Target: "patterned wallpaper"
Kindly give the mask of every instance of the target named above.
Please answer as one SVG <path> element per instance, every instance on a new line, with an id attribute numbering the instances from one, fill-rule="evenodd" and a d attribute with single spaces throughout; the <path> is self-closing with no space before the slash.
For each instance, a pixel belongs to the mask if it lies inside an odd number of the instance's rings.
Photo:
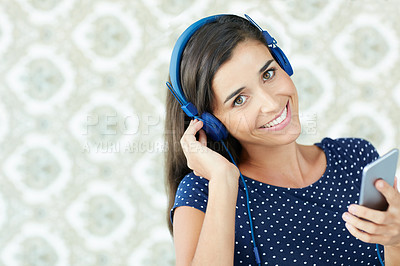
<path id="1" fill-rule="evenodd" d="M 395 0 L 307 0 L 302 1 L 286 0 L 202 0 L 195 1 L 173 0 L 85 0 L 0 0 L 0 266 L 31 265 L 121 266 L 126 265 L 174 265 L 173 244 L 164 220 L 166 201 L 163 177 L 163 139 L 164 101 L 167 90 L 164 84 L 168 75 L 169 58 L 174 42 L 182 31 L 195 20 L 208 15 L 219 13 L 249 14 L 275 37 L 291 60 L 295 70 L 293 78 L 299 91 L 303 133 L 299 141 L 303 143 L 318 142 L 323 136 L 338 137 L 353 136 L 367 138 L 383 153 L 400 144 L 400 73 L 399 69 L 400 7 Z"/>

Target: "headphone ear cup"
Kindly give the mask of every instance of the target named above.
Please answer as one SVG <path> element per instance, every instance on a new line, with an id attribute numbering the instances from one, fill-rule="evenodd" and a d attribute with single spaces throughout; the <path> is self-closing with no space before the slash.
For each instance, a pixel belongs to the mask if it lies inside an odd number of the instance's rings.
<path id="1" fill-rule="evenodd" d="M 203 128 L 207 135 L 208 136 L 215 141 L 219 141 L 227 138 L 228 134 L 228 132 L 224 125 L 213 115 L 209 113 L 206 112 L 201 115 L 201 117 L 203 121 Z"/>
<path id="2" fill-rule="evenodd" d="M 270 51 L 272 55 L 283 70 L 290 76 L 293 74 L 293 70 L 291 65 L 288 59 L 282 50 L 277 46 L 273 47 L 275 48 L 270 48 Z"/>

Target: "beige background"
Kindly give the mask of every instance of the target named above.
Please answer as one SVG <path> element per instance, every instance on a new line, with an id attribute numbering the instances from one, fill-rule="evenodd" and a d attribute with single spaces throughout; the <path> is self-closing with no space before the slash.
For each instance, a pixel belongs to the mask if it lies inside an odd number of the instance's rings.
<path id="1" fill-rule="evenodd" d="M 0 0 L 0 266 L 27 265 L 102 265 L 107 266 L 130 265 L 174 265 L 173 245 L 164 220 L 166 201 L 163 183 L 163 142 L 164 100 L 167 90 L 164 84 L 168 75 L 169 57 L 175 40 L 186 27 L 197 19 L 216 13 L 248 14 L 275 37 L 292 62 L 295 72 L 293 78 L 299 91 L 303 133 L 299 141 L 303 143 L 315 143 L 323 137 L 362 137 L 371 141 L 381 154 L 400 145 L 400 70 L 400 33 L 400 2 L 392 0 L 303 0 L 266 0 L 262 1 L 216 0 L 122 0 L 108 1 L 84 0 Z"/>

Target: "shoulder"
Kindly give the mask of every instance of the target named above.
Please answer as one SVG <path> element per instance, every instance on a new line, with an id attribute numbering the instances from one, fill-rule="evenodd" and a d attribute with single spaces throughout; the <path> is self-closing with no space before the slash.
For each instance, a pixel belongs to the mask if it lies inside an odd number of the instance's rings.
<path id="1" fill-rule="evenodd" d="M 183 192 L 189 190 L 199 190 L 204 192 L 205 189 L 208 193 L 208 180 L 202 177 L 196 175 L 192 172 L 188 174 L 181 180 L 177 190 L 177 195 L 179 192 Z"/>
<path id="2" fill-rule="evenodd" d="M 368 141 L 364 139 L 360 138 L 338 138 L 334 139 L 330 138 L 325 138 L 321 140 L 322 141 L 314 144 L 318 146 L 324 150 L 328 149 L 331 150 L 336 150 L 341 151 L 344 153 L 354 154 L 359 153 L 360 155 L 364 153 L 377 153 L 377 152 L 374 146 Z"/>
<path id="3" fill-rule="evenodd" d="M 195 208 L 204 212 L 206 211 L 207 202 L 208 200 L 208 180 L 202 177 L 198 176 L 191 172 L 184 177 L 181 181 L 177 189 L 175 197 L 175 201 L 170 214 L 171 221 L 172 221 L 174 210 L 179 207 L 183 206 L 187 206 Z"/>
<path id="4" fill-rule="evenodd" d="M 366 163 L 376 160 L 379 156 L 379 155 L 375 147 L 368 141 L 364 139 L 360 138 L 340 138 L 334 139 L 328 138 L 324 138 L 320 143 L 314 143 L 326 152 L 324 153 L 332 154 L 334 157 L 339 156 L 343 156 L 348 158 L 353 161 L 363 161 Z"/>

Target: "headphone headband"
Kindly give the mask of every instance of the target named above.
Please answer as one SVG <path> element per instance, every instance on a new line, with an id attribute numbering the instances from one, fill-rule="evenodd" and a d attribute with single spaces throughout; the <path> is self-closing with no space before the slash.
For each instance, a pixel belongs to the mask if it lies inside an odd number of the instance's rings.
<path id="1" fill-rule="evenodd" d="M 187 100 L 184 96 L 183 91 L 181 86 L 180 75 L 180 66 L 182 55 L 187 43 L 192 36 L 198 29 L 204 25 L 217 20 L 217 18 L 224 15 L 215 15 L 213 16 L 206 17 L 194 23 L 190 26 L 181 34 L 176 43 L 173 50 L 171 57 L 170 68 L 169 70 L 172 86 L 175 90 L 174 94 L 178 99 L 179 102 L 183 105 L 187 104 Z"/>

